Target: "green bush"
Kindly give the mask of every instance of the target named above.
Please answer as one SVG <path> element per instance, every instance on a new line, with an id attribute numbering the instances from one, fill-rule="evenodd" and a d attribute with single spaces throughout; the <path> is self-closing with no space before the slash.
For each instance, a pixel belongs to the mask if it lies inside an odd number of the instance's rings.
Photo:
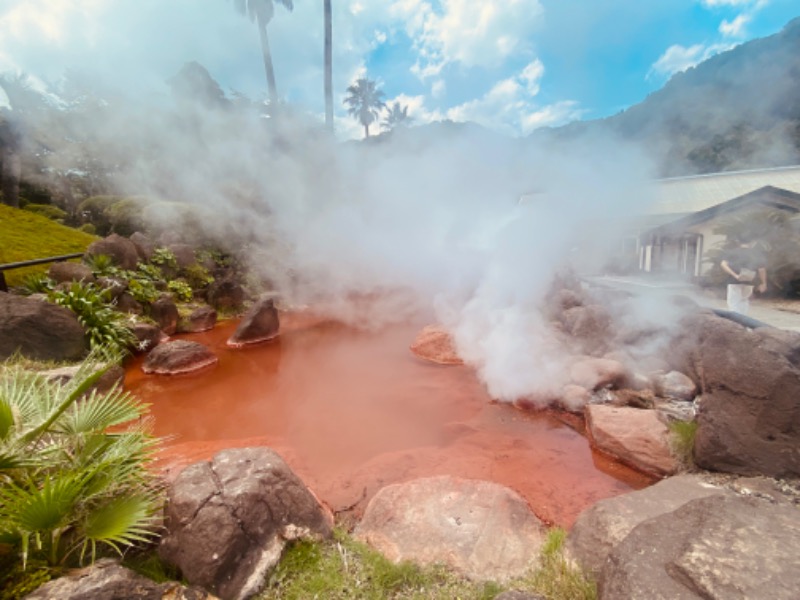
<path id="1" fill-rule="evenodd" d="M 150 262 L 156 265 L 177 269 L 177 263 L 176 258 L 173 252 L 167 248 L 160 247 L 155 249 L 151 258 Z"/>
<path id="2" fill-rule="evenodd" d="M 153 281 L 147 278 L 134 276 L 128 280 L 128 291 L 137 302 L 144 305 L 151 304 L 157 300 L 160 294 Z"/>
<path id="3" fill-rule="evenodd" d="M 83 260 L 92 271 L 95 276 L 114 276 L 120 274 L 120 270 L 116 265 L 115 260 L 111 256 L 104 254 L 88 254 L 83 256 Z"/>
<path id="4" fill-rule="evenodd" d="M 67 215 L 66 211 L 54 205 L 40 204 L 27 204 L 23 209 L 32 212 L 41 215 L 58 222 L 63 222 Z"/>
<path id="5" fill-rule="evenodd" d="M 49 297 L 52 302 L 70 309 L 76 316 L 86 331 L 92 349 L 100 347 L 109 348 L 118 353 L 124 353 L 135 344 L 137 340 L 131 329 L 126 325 L 126 317 L 107 304 L 107 291 L 102 291 L 93 284 L 89 283 L 73 282 L 67 289 L 56 289 L 50 292 Z"/>
<path id="6" fill-rule="evenodd" d="M 85 223 L 78 227 L 78 230 L 91 235 L 95 235 L 97 232 L 97 228 L 91 223 Z"/>
<path id="7" fill-rule="evenodd" d="M 182 271 L 187 282 L 193 290 L 199 290 L 204 288 L 214 282 L 214 278 L 205 267 L 200 264 L 193 264 Z"/>
<path id="8" fill-rule="evenodd" d="M 110 233 L 111 227 L 111 222 L 106 212 L 111 206 L 122 199 L 120 196 L 106 195 L 88 197 L 80 203 L 77 208 L 78 212 L 83 220 L 87 220 L 92 223 L 100 234 L 105 236 Z"/>
<path id="9" fill-rule="evenodd" d="M 168 291 L 172 293 L 179 302 L 190 302 L 193 297 L 193 292 L 191 286 L 183 280 L 177 279 L 179 280 L 173 280 L 168 282 L 167 287 Z"/>
<path id="10" fill-rule="evenodd" d="M 29 295 L 37 293 L 49 293 L 53 289 L 55 282 L 46 275 L 42 273 L 33 273 L 25 277 L 22 283 L 21 289 L 24 295 Z"/>
<path id="11" fill-rule="evenodd" d="M 147 468 L 156 450 L 156 442 L 142 423 L 146 408 L 129 394 L 116 389 L 106 393 L 87 392 L 106 370 L 99 361 L 111 358 L 95 352 L 68 384 L 53 383 L 40 374 L 13 367 L 0 372 L 0 531 L 0 540 L 12 546 L 24 569 L 33 560 L 45 561 L 49 566 L 69 566 L 94 561 L 97 556 L 111 551 L 121 554 L 127 548 L 153 539 L 155 519 L 161 503 L 162 492 L 155 473 Z"/>
<path id="12" fill-rule="evenodd" d="M 142 198 L 124 198 L 113 204 L 105 209 L 104 213 L 110 224 L 112 232 L 125 236 L 129 236 L 135 232 L 146 229 L 146 224 L 143 215 L 143 211 L 148 201 Z"/>

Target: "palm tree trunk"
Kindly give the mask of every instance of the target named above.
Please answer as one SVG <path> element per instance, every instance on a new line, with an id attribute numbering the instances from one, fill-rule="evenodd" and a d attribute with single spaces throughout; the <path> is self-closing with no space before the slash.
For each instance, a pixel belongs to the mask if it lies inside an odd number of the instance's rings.
<path id="1" fill-rule="evenodd" d="M 368 138 L 369 136 L 369 124 L 364 123 L 365 134 L 365 138 Z"/>
<path id="2" fill-rule="evenodd" d="M 325 45 L 324 50 L 324 67 L 325 71 L 324 78 L 325 110 L 325 119 L 326 127 L 333 132 L 333 105 L 332 82 L 332 11 L 331 0 L 323 0 L 324 8 Z"/>
<path id="3" fill-rule="evenodd" d="M 263 59 L 267 81 L 270 101 L 273 111 L 277 110 L 278 100 L 277 90 L 274 71 L 266 26 L 267 24 L 259 18 L 258 23 Z"/>

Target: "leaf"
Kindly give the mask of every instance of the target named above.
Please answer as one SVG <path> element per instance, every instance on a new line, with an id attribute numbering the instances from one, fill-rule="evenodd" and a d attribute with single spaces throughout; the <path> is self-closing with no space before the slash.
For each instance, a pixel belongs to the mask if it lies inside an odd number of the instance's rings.
<path id="1" fill-rule="evenodd" d="M 63 418 L 60 430 L 72 434 L 85 433 L 103 431 L 110 427 L 138 419 L 142 414 L 142 408 L 133 398 L 130 394 L 118 389 L 108 393 L 99 395 L 94 392 L 87 398 L 73 405 Z"/>
<path id="2" fill-rule="evenodd" d="M 121 554 L 120 546 L 129 546 L 139 542 L 149 542 L 156 534 L 152 527 L 157 504 L 151 496 L 145 495 L 126 497 L 116 497 L 102 505 L 92 509 L 86 517 L 81 527 L 81 531 L 86 541 L 83 546 L 82 556 L 87 547 L 91 546 L 92 562 L 95 557 L 95 546 L 99 543 L 108 545 Z"/>
<path id="3" fill-rule="evenodd" d="M 74 507 L 81 493 L 85 475 L 69 473 L 46 478 L 41 488 L 25 488 L 12 484 L 4 486 L 0 491 L 0 519 L 19 531 L 28 533 L 53 530 L 65 526 L 69 521 Z"/>

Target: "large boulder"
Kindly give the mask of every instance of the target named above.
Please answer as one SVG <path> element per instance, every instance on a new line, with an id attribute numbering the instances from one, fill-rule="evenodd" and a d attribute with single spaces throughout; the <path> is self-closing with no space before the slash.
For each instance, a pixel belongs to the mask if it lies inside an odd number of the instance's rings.
<path id="1" fill-rule="evenodd" d="M 155 250 L 155 244 L 149 236 L 141 232 L 135 232 L 129 238 L 135 247 L 140 260 L 146 262 L 150 260 L 154 254 Z"/>
<path id="2" fill-rule="evenodd" d="M 571 335 L 579 348 L 590 355 L 600 355 L 608 350 L 611 333 L 611 318 L 607 310 L 599 304 L 592 304 L 584 306 L 574 306 L 563 311 L 560 318 L 566 332 Z"/>
<path id="3" fill-rule="evenodd" d="M 207 301 L 211 306 L 217 310 L 238 310 L 242 308 L 244 302 L 245 294 L 244 290 L 240 283 L 234 279 L 229 277 L 214 280 L 209 286 L 206 295 Z"/>
<path id="4" fill-rule="evenodd" d="M 496 483 L 439 476 L 391 485 L 380 490 L 370 502 L 361 521 L 354 531 L 356 537 L 374 547 L 394 563 L 407 560 L 424 565 L 443 563 L 471 578 L 482 580 L 506 580 L 520 575 L 533 566 L 544 539 L 545 529 L 523 499 L 513 491 Z"/>
<path id="5" fill-rule="evenodd" d="M 91 270 L 86 264 L 71 262 L 63 261 L 65 262 L 56 262 L 51 265 L 48 271 L 48 275 L 55 283 L 73 282 L 73 281 L 89 283 L 94 282 L 95 278 Z"/>
<path id="6" fill-rule="evenodd" d="M 248 598 L 260 591 L 270 570 L 277 564 L 287 541 L 303 538 L 318 539 L 328 537 L 332 531 L 332 517 L 278 455 L 270 449 L 261 447 L 226 450 L 215 455 L 212 461 L 198 463 L 183 469 L 169 489 L 166 513 L 166 530 L 159 551 L 162 559 L 178 568 L 189 583 L 201 586 L 225 600 Z"/>
<path id="7" fill-rule="evenodd" d="M 694 458 L 697 465 L 707 469 L 749 475 L 763 474 L 775 477 L 800 477 L 800 369 L 798 365 L 800 334 L 750 330 L 726 319 L 707 317 L 696 324 L 696 345 L 690 356 L 701 387 L 702 399 L 698 404 L 697 429 L 694 448 Z"/>
<path id="8" fill-rule="evenodd" d="M 800 578 L 800 519 L 797 508 L 788 503 L 775 504 L 753 497 L 725 494 L 692 500 L 675 511 L 651 519 L 637 526 L 610 553 L 599 582 L 600 599 L 638 598 L 680 600 L 728 600 L 732 598 L 768 598 L 772 600 L 793 600 L 797 598 Z"/>
<path id="9" fill-rule="evenodd" d="M 217 321 L 217 312 L 212 308 L 208 306 L 202 306 L 195 309 L 186 317 L 179 322 L 178 328 L 180 332 L 193 333 L 207 331 L 213 329 Z"/>
<path id="10" fill-rule="evenodd" d="M 166 296 L 162 296 L 152 303 L 150 310 L 150 316 L 158 325 L 163 332 L 168 335 L 174 334 L 177 330 L 180 316 L 176 303 L 170 298 Z"/>
<path id="11" fill-rule="evenodd" d="M 158 326 L 142 322 L 137 322 L 131 328 L 133 333 L 137 340 L 136 346 L 132 350 L 137 353 L 142 353 L 150 351 L 154 348 L 166 337 Z"/>
<path id="12" fill-rule="evenodd" d="M 681 475 L 666 479 L 646 489 L 599 501 L 581 513 L 569 533 L 566 546 L 568 554 L 574 559 L 589 573 L 596 576 L 600 574 L 609 554 L 637 525 L 655 517 L 671 512 L 693 499 L 724 493 L 723 489 L 707 483 L 695 475 Z"/>
<path id="13" fill-rule="evenodd" d="M 272 298 L 268 297 L 263 297 L 256 302 L 247 312 L 240 322 L 237 328 L 228 340 L 227 345 L 231 347 L 239 347 L 271 340 L 278 336 L 279 330 L 279 317 Z"/>
<path id="14" fill-rule="evenodd" d="M 147 355 L 142 365 L 142 370 L 148 374 L 175 375 L 188 373 L 200 370 L 218 363 L 218 357 L 207 347 L 197 342 L 182 340 L 175 340 L 160 344 Z"/>
<path id="15" fill-rule="evenodd" d="M 686 375 L 677 371 L 671 371 L 665 374 L 659 374 L 654 377 L 655 389 L 658 394 L 663 397 L 689 401 L 693 400 L 697 392 L 697 387 L 693 380 Z"/>
<path id="16" fill-rule="evenodd" d="M 111 559 L 102 559 L 92 566 L 71 572 L 43 585 L 29 595 L 25 596 L 26 600 L 202 600 L 211 600 L 214 598 L 203 590 L 182 586 L 176 582 L 158 583 L 121 566 Z"/>
<path id="17" fill-rule="evenodd" d="M 80 359 L 89 349 L 88 341 L 84 330 L 74 313 L 69 310 L 46 301 L 0 292 L 0 360 L 5 360 L 16 352 L 26 357 L 37 360 L 71 361 Z"/>
<path id="18" fill-rule="evenodd" d="M 628 371 L 624 364 L 616 360 L 605 358 L 586 358 L 575 361 L 570 369 L 570 378 L 572 383 L 590 390 L 595 390 L 606 387 L 619 387 L 625 384 L 628 377 Z"/>
<path id="19" fill-rule="evenodd" d="M 116 265 L 127 270 L 132 270 L 136 268 L 139 258 L 136 247 L 129 239 L 117 234 L 113 234 L 103 239 L 93 242 L 87 249 L 86 254 L 92 256 L 103 255 L 107 255 L 111 257 Z"/>
<path id="20" fill-rule="evenodd" d="M 659 420 L 657 411 L 625 407 L 618 407 L 599 405 L 588 405 L 585 411 L 587 425 L 594 447 L 603 452 L 613 456 L 619 460 L 642 471 L 659 476 L 674 474 L 680 468 L 680 463 L 671 451 L 669 428 Z"/>

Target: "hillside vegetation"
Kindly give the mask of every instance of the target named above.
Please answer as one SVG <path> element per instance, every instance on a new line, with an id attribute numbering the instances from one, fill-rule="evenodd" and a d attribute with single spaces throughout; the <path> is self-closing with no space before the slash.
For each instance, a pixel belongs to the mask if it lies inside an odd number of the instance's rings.
<path id="1" fill-rule="evenodd" d="M 0 204 L 0 264 L 42 258 L 79 252 L 83 252 L 97 237 L 59 224 L 43 216 L 27 211 L 13 208 Z M 47 271 L 49 264 L 12 270 L 5 272 L 5 277 L 9 286 L 20 285 L 25 278 L 33 273 Z"/>

